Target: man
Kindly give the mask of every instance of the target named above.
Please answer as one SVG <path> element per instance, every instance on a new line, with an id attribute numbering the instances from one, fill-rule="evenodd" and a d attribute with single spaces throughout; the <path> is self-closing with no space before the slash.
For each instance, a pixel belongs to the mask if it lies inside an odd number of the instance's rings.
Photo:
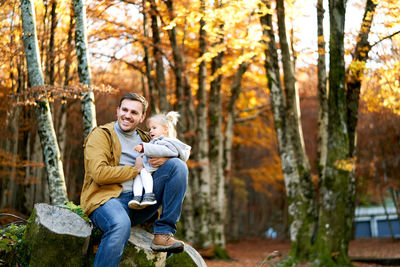
<path id="1" fill-rule="evenodd" d="M 186 191 L 188 174 L 187 166 L 184 162 L 176 158 L 165 159 L 161 158 L 154 158 L 149 162 L 159 169 L 153 173 L 154 185 L 153 189 L 158 203 L 141 210 L 130 210 L 127 203 L 133 198 L 132 186 L 133 180 L 143 167 L 140 155 L 133 148 L 142 142 L 148 142 L 150 139 L 147 133 L 137 128 L 140 123 L 144 121 L 148 104 L 144 97 L 134 93 L 130 93 L 123 96 L 117 109 L 117 121 L 97 127 L 89 134 L 85 142 L 84 149 L 85 177 L 81 197 L 81 206 L 84 212 L 88 215 L 95 225 L 104 232 L 95 259 L 94 266 L 118 266 L 122 255 L 130 235 L 131 226 L 145 222 L 155 214 L 160 205 L 162 205 L 162 212 L 160 218 L 155 221 L 153 226 L 154 238 L 150 247 L 155 251 L 162 251 L 178 253 L 183 251 L 184 243 L 173 238 L 176 231 L 176 224 L 180 216 L 184 196 Z"/>

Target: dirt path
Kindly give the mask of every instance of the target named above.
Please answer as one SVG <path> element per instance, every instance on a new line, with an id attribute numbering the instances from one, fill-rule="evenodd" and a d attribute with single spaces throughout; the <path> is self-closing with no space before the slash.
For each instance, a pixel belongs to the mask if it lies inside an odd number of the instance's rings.
<path id="1" fill-rule="evenodd" d="M 275 251 L 278 251 L 274 253 L 283 257 L 288 253 L 290 246 L 288 241 L 261 239 L 254 239 L 252 240 L 247 240 L 234 243 L 228 243 L 227 248 L 228 254 L 232 257 L 233 261 L 224 261 L 206 260 L 207 266 L 210 267 L 252 267 L 268 266 L 264 260 Z M 365 257 L 388 258 L 400 258 L 400 240 L 393 241 L 392 239 L 359 239 L 350 242 L 350 246 L 349 253 L 350 257 Z M 382 265 L 361 263 L 354 262 L 354 265 L 358 267 L 376 267 Z"/>

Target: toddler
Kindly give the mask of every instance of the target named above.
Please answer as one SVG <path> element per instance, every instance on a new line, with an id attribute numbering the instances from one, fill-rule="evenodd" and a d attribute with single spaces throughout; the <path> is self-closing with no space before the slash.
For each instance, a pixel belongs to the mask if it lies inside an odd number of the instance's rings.
<path id="1" fill-rule="evenodd" d="M 153 192 L 153 181 L 151 173 L 157 170 L 157 168 L 151 166 L 148 161 L 148 158 L 155 157 L 177 157 L 186 162 L 190 155 L 191 147 L 182 142 L 176 138 L 176 131 L 175 126 L 180 115 L 176 111 L 171 111 L 166 114 L 157 114 L 151 117 L 146 121 L 150 132 L 150 136 L 152 140 L 148 143 L 142 143 L 134 147 L 137 152 L 142 153 L 143 161 L 143 168 L 138 176 L 134 179 L 133 188 L 134 197 L 128 204 L 129 208 L 134 209 L 142 209 L 150 205 L 153 205 L 157 203 L 155 195 Z"/>

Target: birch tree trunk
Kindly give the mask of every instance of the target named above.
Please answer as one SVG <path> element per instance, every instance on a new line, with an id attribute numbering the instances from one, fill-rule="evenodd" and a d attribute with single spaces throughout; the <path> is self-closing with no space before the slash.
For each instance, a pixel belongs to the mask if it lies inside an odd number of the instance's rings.
<path id="1" fill-rule="evenodd" d="M 155 0 L 149 0 L 151 9 L 151 23 L 153 42 L 153 55 L 155 59 L 156 67 L 156 80 L 157 82 L 156 87 L 158 91 L 160 112 L 167 112 L 169 109 L 169 104 L 167 98 L 167 93 L 163 62 L 161 50 L 161 42 L 158 24 L 157 6 L 156 5 Z"/>
<path id="2" fill-rule="evenodd" d="M 322 180 L 321 187 L 321 200 L 318 232 L 316 249 L 320 261 L 323 266 L 352 266 L 348 256 L 348 246 L 351 235 L 353 212 L 354 214 L 354 180 L 350 173 L 354 165 L 352 161 L 349 157 L 349 142 L 347 133 L 345 75 L 344 52 L 344 29 L 346 5 L 346 0 L 337 1 L 329 0 L 330 34 L 330 51 L 329 98 L 328 103 L 329 107 L 328 130 L 329 134 L 328 139 L 328 150 L 325 171 L 325 175 Z"/>
<path id="3" fill-rule="evenodd" d="M 323 0 L 318 0 L 317 5 L 317 20 L 318 53 L 318 101 L 319 105 L 318 116 L 318 127 L 317 154 L 319 177 L 319 184 L 324 174 L 324 169 L 326 161 L 327 150 L 328 130 L 328 100 L 326 69 L 326 53 L 323 22 L 324 16 L 325 11 L 323 5 Z"/>
<path id="4" fill-rule="evenodd" d="M 223 168 L 223 149 L 222 122 L 221 91 L 221 80 L 222 76 L 219 75 L 215 80 L 211 82 L 210 94 L 209 119 L 209 140 L 210 144 L 209 153 L 210 167 L 211 189 L 211 202 L 210 206 L 212 210 L 211 217 L 211 226 L 213 230 L 211 232 L 213 243 L 224 248 L 225 246 L 224 224 L 225 212 L 225 193 L 224 188 L 225 184 Z M 212 75 L 221 67 L 223 54 L 221 52 L 217 57 L 212 60 Z"/>
<path id="5" fill-rule="evenodd" d="M 195 129 L 195 118 L 192 95 L 191 94 L 191 87 L 187 79 L 184 75 L 184 69 L 183 71 L 184 61 L 183 63 L 184 54 L 183 43 L 180 48 L 177 41 L 175 25 L 168 32 L 169 39 L 171 44 L 174 63 L 173 68 L 175 76 L 175 93 L 177 102 L 175 108 L 181 116 L 178 122 L 177 128 L 178 138 L 183 140 L 191 146 L 195 146 L 193 135 L 189 135 L 189 137 L 185 137 L 183 134 Z M 186 240 L 194 241 L 196 236 L 195 229 L 196 229 L 194 217 L 193 194 L 192 192 L 194 188 L 193 180 L 195 180 L 196 172 L 190 172 L 190 178 L 183 206 L 183 214 L 182 222 L 184 226 Z M 173 21 L 175 17 L 174 12 L 173 0 L 165 0 L 169 14 L 169 20 Z"/>
<path id="6" fill-rule="evenodd" d="M 279 28 L 283 62 L 285 87 L 287 95 L 285 100 L 280 78 L 279 65 L 271 14 L 266 14 L 261 17 L 261 24 L 264 26 L 263 33 L 267 40 L 266 47 L 266 56 L 265 65 L 270 92 L 271 102 L 278 142 L 278 149 L 280 155 L 286 190 L 288 206 L 288 213 L 290 228 L 291 249 L 290 254 L 297 259 L 306 259 L 310 256 L 311 250 L 311 242 L 316 220 L 314 190 L 311 178 L 310 168 L 305 154 L 300 125 L 297 95 L 294 83 L 293 66 L 290 60 L 289 50 L 286 39 L 286 32 L 284 22 L 284 12 L 283 1 L 277 1 L 278 15 L 278 24 Z M 267 8 L 270 9 L 270 5 L 269 1 L 263 1 Z"/>
<path id="7" fill-rule="evenodd" d="M 206 75 L 206 62 L 202 61 L 199 65 L 198 76 L 198 89 L 196 97 L 198 102 L 197 107 L 197 118 L 198 122 L 196 132 L 197 140 L 195 148 L 195 156 L 194 158 L 198 165 L 196 169 L 198 181 L 196 181 L 194 190 L 197 197 L 196 206 L 194 207 L 198 215 L 195 219 L 198 223 L 198 230 L 196 245 L 201 248 L 205 248 L 211 245 L 208 216 L 210 209 L 210 164 L 208 142 L 209 144 L 208 133 L 207 108 Z M 200 20 L 199 39 L 199 59 L 203 56 L 207 48 L 205 26 L 205 20 L 202 16 Z M 204 0 L 200 1 L 202 15 L 204 16 L 205 6 Z"/>
<path id="8" fill-rule="evenodd" d="M 183 220 L 185 231 L 185 237 L 189 240 L 193 242 L 196 238 L 195 229 L 199 229 L 195 222 L 195 213 L 194 202 L 197 202 L 197 199 L 194 199 L 195 194 L 199 192 L 198 187 L 199 186 L 195 186 L 195 182 L 199 180 L 197 171 L 192 167 L 189 171 L 189 185 L 186 192 L 185 200 L 183 204 L 184 215 Z M 190 85 L 188 79 L 187 75 L 184 75 L 184 84 L 185 106 L 186 110 L 185 117 L 185 126 L 187 130 L 186 133 L 190 134 L 183 139 L 194 149 L 196 145 L 196 138 L 195 134 L 197 122 L 196 124 L 196 117 L 195 110 L 193 102 L 193 98 Z M 196 151 L 192 150 L 192 155 L 190 159 L 190 163 L 194 162 L 196 161 L 195 152 Z"/>
<path id="9" fill-rule="evenodd" d="M 50 197 L 52 204 L 64 204 L 68 199 L 64 177 L 63 168 L 60 154 L 54 129 L 48 101 L 37 98 L 35 112 L 37 120 L 38 129 L 48 177 Z M 21 0 L 21 13 L 23 28 L 23 38 L 25 49 L 25 53 L 27 64 L 29 80 L 32 87 L 44 85 L 43 77 L 40 65 L 40 57 L 38 47 L 35 25 L 35 12 L 33 2 L 29 0 Z M 37 92 L 35 96 L 40 97 L 39 92 Z"/>
<path id="10" fill-rule="evenodd" d="M 210 205 L 211 209 L 210 220 L 211 218 L 211 236 L 213 244 L 225 248 L 224 220 L 225 218 L 225 182 L 223 168 L 223 148 L 222 121 L 221 86 L 222 74 L 215 75 L 221 67 L 224 54 L 223 52 L 219 52 L 211 61 L 211 74 L 212 76 L 216 75 L 210 85 L 209 110 L 209 152 L 210 167 L 211 191 Z M 224 38 L 223 34 L 219 32 L 219 38 L 218 43 L 222 43 Z M 221 7 L 221 3 L 217 2 L 217 8 Z M 218 26 L 222 32 L 223 26 L 222 24 Z"/>
<path id="11" fill-rule="evenodd" d="M 284 84 L 286 96 L 287 120 L 288 124 L 287 131 L 292 141 L 296 162 L 296 168 L 299 178 L 297 186 L 296 207 L 302 211 L 302 217 L 297 219 L 296 223 L 299 228 L 296 239 L 296 242 L 291 244 L 291 254 L 304 260 L 310 256 L 312 243 L 311 242 L 315 227 L 315 223 L 317 216 L 315 208 L 315 193 L 311 175 L 311 170 L 306 153 L 305 148 L 302 130 L 298 89 L 296 87 L 296 81 L 293 68 L 296 65 L 292 62 L 287 39 L 285 20 L 285 15 L 284 0 L 276 0 L 277 6 L 278 27 L 280 46 L 282 54 L 282 63 L 284 75 Z"/>
<path id="12" fill-rule="evenodd" d="M 83 0 L 74 0 L 75 32 L 75 39 L 76 51 L 78 62 L 78 74 L 81 84 L 87 86 L 87 91 L 81 93 L 82 99 L 81 101 L 82 105 L 83 127 L 83 131 L 84 139 L 88 135 L 93 128 L 97 126 L 94 94 L 92 88 L 90 87 L 91 83 L 90 65 L 89 61 L 87 41 L 86 24 L 86 9 Z"/>

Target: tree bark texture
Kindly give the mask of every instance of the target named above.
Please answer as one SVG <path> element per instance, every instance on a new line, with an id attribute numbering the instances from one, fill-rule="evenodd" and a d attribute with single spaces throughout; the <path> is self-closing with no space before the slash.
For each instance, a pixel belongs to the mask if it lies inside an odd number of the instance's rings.
<path id="1" fill-rule="evenodd" d="M 54 71 L 55 61 L 54 63 L 55 57 L 55 49 L 54 45 L 55 39 L 55 34 L 57 23 L 57 15 L 56 11 L 57 5 L 57 1 L 53 0 L 52 0 L 50 4 L 51 4 L 50 17 L 51 24 L 50 25 L 50 34 L 49 38 L 47 54 L 46 61 L 46 80 L 48 84 L 53 85 L 55 80 Z"/>
<path id="2" fill-rule="evenodd" d="M 344 39 L 345 7 L 346 1 L 329 0 L 330 34 L 330 53 L 329 98 L 328 103 L 329 107 L 328 130 L 329 134 L 328 139 L 328 148 L 327 159 L 324 176 L 321 185 L 321 201 L 319 217 L 319 223 L 316 249 L 318 252 L 319 258 L 323 264 L 338 264 L 341 266 L 352 266 L 348 256 L 348 245 L 351 237 L 352 221 L 354 210 L 354 177 L 349 174 L 354 166 L 352 161 L 349 157 L 349 146 L 346 121 L 346 102 L 345 79 L 344 50 Z"/>
<path id="3" fill-rule="evenodd" d="M 52 204 L 63 204 L 68 200 L 61 158 L 54 129 L 48 101 L 46 100 L 42 100 L 38 98 L 36 102 L 37 106 L 35 110 L 37 121 L 37 125 L 44 157 L 48 177 L 50 196 Z M 23 28 L 23 38 L 28 71 L 29 80 L 31 86 L 43 86 L 44 84 L 43 77 L 40 65 L 40 57 L 38 47 L 35 25 L 35 15 L 33 2 L 29 0 L 21 0 L 21 13 Z M 40 91 L 35 95 L 39 98 Z"/>
<path id="4" fill-rule="evenodd" d="M 311 173 L 304 153 L 295 150 L 302 147 L 300 138 L 300 134 L 294 135 L 295 129 L 299 127 L 299 121 L 293 113 L 291 120 L 288 112 L 295 112 L 295 107 L 288 108 L 287 105 L 296 105 L 295 96 L 289 97 L 285 100 L 281 82 L 276 44 L 274 34 L 271 14 L 266 14 L 260 18 L 264 27 L 263 33 L 267 40 L 265 54 L 266 56 L 265 65 L 270 93 L 271 102 L 278 142 L 278 147 L 284 176 L 288 206 L 288 212 L 290 228 L 291 250 L 291 255 L 299 259 L 307 259 L 311 252 L 311 242 L 314 229 L 316 216 L 315 211 L 315 206 L 314 189 L 311 180 Z M 290 72 L 291 65 L 290 61 L 287 57 L 284 61 L 289 65 L 285 67 Z M 264 0 L 264 4 L 270 9 L 270 3 Z M 278 9 L 278 13 L 284 11 Z M 288 84 L 290 87 L 294 85 Z M 292 94 L 295 94 L 292 89 Z"/>
<path id="5" fill-rule="evenodd" d="M 150 110 L 151 114 L 158 113 L 159 113 L 159 110 L 156 99 L 156 91 L 155 87 L 154 80 L 151 74 L 152 72 L 152 65 L 150 61 L 150 55 L 147 43 L 143 43 L 144 55 L 145 70 L 147 81 L 149 93 Z M 148 16 L 146 6 L 146 2 L 149 0 L 143 0 L 143 33 L 145 38 L 148 39 L 149 37 L 148 29 L 147 24 Z"/>
<path id="6" fill-rule="evenodd" d="M 378 2 L 373 0 L 367 0 L 363 18 L 359 33 L 357 40 L 358 40 L 353 53 L 353 59 L 347 72 L 347 124 L 349 139 L 349 157 L 355 157 L 356 137 L 356 130 L 358 118 L 358 110 L 361 87 L 361 84 L 366 67 L 365 67 L 369 52 L 371 48 L 368 38 L 370 32 L 375 11 Z"/>
<path id="7" fill-rule="evenodd" d="M 197 127 L 196 132 L 197 140 L 195 148 L 195 152 L 194 159 L 197 163 L 196 174 L 196 178 L 194 185 L 193 197 L 196 197 L 194 209 L 196 210 L 195 214 L 199 214 L 194 218 L 198 223 L 198 232 L 196 245 L 202 248 L 208 247 L 212 244 L 210 235 L 208 218 L 210 210 L 210 172 L 209 149 L 208 145 L 209 141 L 208 136 L 207 105 L 206 76 L 207 71 L 206 62 L 202 61 L 199 65 L 198 74 L 198 89 L 196 97 L 198 102 L 196 114 L 197 116 Z M 205 23 L 203 16 L 200 20 L 199 39 L 199 57 L 202 57 L 207 48 L 206 40 Z M 201 12 L 204 12 L 205 6 L 204 0 L 201 0 Z"/>
<path id="8" fill-rule="evenodd" d="M 176 32 L 175 26 L 168 30 L 168 34 L 170 42 L 172 48 L 172 52 L 174 61 L 174 65 L 173 68 L 175 76 L 175 84 L 176 106 L 175 110 L 177 110 L 181 116 L 177 126 L 178 137 L 182 138 L 183 133 L 186 132 L 185 123 L 185 117 L 186 119 L 185 110 L 184 92 L 183 67 L 183 62 L 182 58 L 183 49 L 180 49 L 177 43 Z M 166 3 L 168 9 L 170 22 L 176 17 L 174 16 L 173 1 L 171 0 L 167 0 Z"/>
<path id="9" fill-rule="evenodd" d="M 157 10 L 157 6 L 156 5 L 155 0 L 149 0 L 151 9 L 151 25 L 153 41 L 153 55 L 155 59 L 156 67 L 156 80 L 157 82 L 156 87 L 158 91 L 159 102 L 160 112 L 167 112 L 169 109 L 169 104 L 167 98 L 167 93 L 163 62 L 161 50 L 161 44 L 162 46 L 159 30 Z"/>
<path id="10" fill-rule="evenodd" d="M 209 108 L 209 145 L 210 143 L 209 152 L 211 185 L 211 203 L 210 207 L 212 208 L 211 215 L 211 232 L 213 243 L 224 248 L 225 246 L 224 224 L 225 212 L 225 192 L 224 188 L 225 184 L 223 168 L 223 145 L 222 124 L 221 83 L 222 75 L 218 75 L 211 83 L 210 87 Z M 220 52 L 211 62 L 211 74 L 214 75 L 222 65 L 223 52 Z"/>
<path id="11" fill-rule="evenodd" d="M 232 147 L 233 133 L 235 118 L 235 104 L 238 99 L 241 92 L 241 83 L 243 75 L 246 71 L 249 65 L 249 62 L 244 62 L 239 65 L 238 69 L 235 74 L 233 80 L 231 84 L 231 95 L 230 97 L 227 111 L 228 111 L 226 124 L 225 128 L 224 151 L 224 171 L 226 180 L 229 181 L 230 174 L 232 170 Z"/>
<path id="12" fill-rule="evenodd" d="M 304 172 L 310 172 L 310 168 L 306 154 L 305 149 L 301 124 L 301 120 L 298 89 L 297 90 L 292 60 L 287 39 L 286 25 L 285 20 L 285 15 L 284 0 L 276 0 L 277 7 L 278 27 L 279 39 L 282 56 L 282 62 L 284 77 L 284 86 L 286 98 L 286 105 L 288 122 L 291 126 L 287 129 L 290 130 L 290 135 L 293 141 L 293 146 L 296 157 L 299 162 L 298 164 L 304 168 Z"/>
<path id="13" fill-rule="evenodd" d="M 319 184 L 324 174 L 324 169 L 326 161 L 327 151 L 328 129 L 328 100 L 326 68 L 326 46 L 324 36 L 324 30 L 323 23 L 324 15 L 325 11 L 323 5 L 323 0 L 318 0 L 317 5 L 317 17 L 318 59 L 318 66 L 317 64 L 318 72 L 318 101 L 319 105 L 318 114 L 318 125 L 317 154 L 319 177 Z"/>
<path id="14" fill-rule="evenodd" d="M 83 131 L 84 139 L 89 134 L 92 129 L 96 127 L 97 123 L 96 118 L 95 102 L 94 95 L 93 91 L 90 86 L 91 84 L 91 79 L 89 58 L 88 51 L 87 39 L 86 26 L 86 9 L 83 0 L 74 0 L 75 31 L 75 39 L 76 51 L 78 62 L 78 74 L 81 84 L 87 86 L 86 91 L 81 93 L 82 99 L 81 98 L 82 107 L 83 127 Z"/>
<path id="15" fill-rule="evenodd" d="M 222 87 L 221 89 L 222 74 L 217 74 L 223 63 L 224 52 L 219 52 L 211 61 L 211 76 L 214 77 L 210 85 L 208 118 L 209 120 L 209 152 L 211 188 L 211 195 L 210 202 L 211 212 L 210 216 L 211 222 L 211 237 L 214 244 L 223 248 L 225 248 L 226 243 L 224 230 L 225 210 L 225 182 L 223 169 L 224 165 L 223 158 L 224 150 L 223 146 L 224 142 L 222 127 Z M 222 44 L 224 41 L 224 35 L 223 30 L 224 26 L 221 22 L 217 27 L 219 28 L 218 39 L 214 45 Z M 221 1 L 216 1 L 216 9 L 223 7 Z"/>

